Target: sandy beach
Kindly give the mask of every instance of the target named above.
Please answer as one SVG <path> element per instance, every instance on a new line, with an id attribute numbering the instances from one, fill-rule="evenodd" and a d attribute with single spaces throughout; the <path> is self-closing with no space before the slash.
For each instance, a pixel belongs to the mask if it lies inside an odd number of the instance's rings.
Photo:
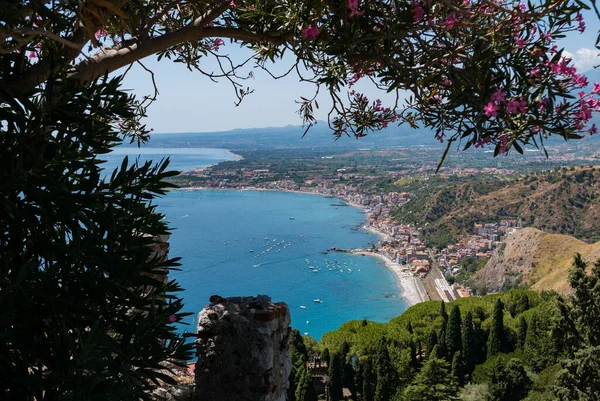
<path id="1" fill-rule="evenodd" d="M 403 271 L 402 265 L 392 261 L 387 257 L 376 252 L 364 251 L 353 251 L 352 254 L 366 255 L 378 258 L 383 261 L 388 268 L 397 276 L 399 286 L 401 290 L 401 297 L 411 306 L 421 302 L 424 302 L 430 300 L 421 281 L 409 272 Z"/>

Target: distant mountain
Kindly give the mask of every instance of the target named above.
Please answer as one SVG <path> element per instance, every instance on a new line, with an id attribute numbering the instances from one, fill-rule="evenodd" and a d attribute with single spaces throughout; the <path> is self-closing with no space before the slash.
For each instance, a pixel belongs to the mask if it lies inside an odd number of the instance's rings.
<path id="1" fill-rule="evenodd" d="M 588 261 L 596 261 L 600 256 L 600 241 L 589 245 L 571 236 L 556 234 L 549 234 L 534 228 L 524 228 L 516 233 L 501 246 L 489 260 L 484 268 L 478 271 L 470 280 L 470 285 L 476 288 L 486 288 L 488 292 L 496 292 L 520 283 L 539 291 L 548 291 L 552 290 L 565 294 L 570 292 L 571 288 L 568 283 L 568 271 L 572 266 L 574 254 L 579 253 Z"/>
<path id="2" fill-rule="evenodd" d="M 237 129 L 223 132 L 190 133 L 154 134 L 147 146 L 152 147 L 211 147 L 235 149 L 278 149 L 301 148 L 326 148 L 344 151 L 366 148 L 371 149 L 387 149 L 397 147 L 412 147 L 416 146 L 441 147 L 432 131 L 424 129 L 412 129 L 407 126 L 393 127 L 380 131 L 371 133 L 365 137 L 359 139 L 343 137 L 336 141 L 330 130 L 325 122 L 321 122 L 309 130 L 303 139 L 304 128 L 300 126 L 270 127 L 266 128 Z"/>

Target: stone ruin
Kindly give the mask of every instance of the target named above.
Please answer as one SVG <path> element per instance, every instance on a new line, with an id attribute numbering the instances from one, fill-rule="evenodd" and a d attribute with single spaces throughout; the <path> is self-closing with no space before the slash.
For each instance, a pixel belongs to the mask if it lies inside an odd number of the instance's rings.
<path id="1" fill-rule="evenodd" d="M 285 401 L 289 375 L 292 369 L 289 345 L 291 319 L 289 309 L 285 303 L 273 303 L 267 295 L 225 298 L 215 295 L 210 298 L 210 303 L 198 315 L 197 333 L 187 335 L 195 338 L 198 360 L 195 366 L 195 384 L 188 384 L 189 375 L 185 380 L 186 372 L 176 372 L 176 380 L 180 385 L 159 387 L 151 393 L 150 399 L 159 401 Z M 152 252 L 150 258 L 161 260 L 167 257 L 169 249 L 168 236 L 156 236 L 151 246 Z M 158 271 L 152 277 L 165 283 L 168 278 L 168 270 Z M 153 291 L 149 288 L 142 291 Z"/>
<path id="2" fill-rule="evenodd" d="M 195 401 L 285 401 L 291 367 L 289 343 L 291 319 L 289 309 L 285 303 L 273 303 L 270 297 L 262 294 L 255 297 L 241 297 L 223 298 L 219 296 L 212 296 L 209 304 L 198 315 L 196 342 L 198 359 L 195 369 Z"/>

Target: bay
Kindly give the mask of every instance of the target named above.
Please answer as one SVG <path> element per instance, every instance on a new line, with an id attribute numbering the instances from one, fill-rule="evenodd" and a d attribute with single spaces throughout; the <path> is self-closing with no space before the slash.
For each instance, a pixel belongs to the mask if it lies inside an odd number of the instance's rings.
<path id="1" fill-rule="evenodd" d="M 325 333 L 336 329 L 347 320 L 366 319 L 383 322 L 402 313 L 408 306 L 401 298 L 395 275 L 378 259 L 366 256 L 327 252 L 330 247 L 347 248 L 367 247 L 378 240 L 376 236 L 358 228 L 366 220 L 362 210 L 347 206 L 341 206 L 338 199 L 306 194 L 258 191 L 216 190 L 172 191 L 157 203 L 174 229 L 171 238 L 171 256 L 182 256 L 182 269 L 171 274 L 184 288 L 185 310 L 194 314 L 188 318 L 186 331 L 195 331 L 195 316 L 208 302 L 210 295 L 217 294 L 225 297 L 264 294 L 271 296 L 274 301 L 284 301 L 289 305 L 292 317 L 292 326 L 318 339 Z"/>
<path id="2" fill-rule="evenodd" d="M 208 148 L 154 148 L 143 145 L 141 148 L 120 146 L 115 148 L 109 153 L 104 155 L 100 155 L 100 158 L 106 162 L 100 165 L 108 172 L 112 172 L 115 168 L 120 167 L 124 157 L 128 156 L 130 166 L 137 158 L 141 164 L 148 160 L 158 163 L 163 158 L 170 157 L 169 170 L 183 171 L 182 172 L 217 164 L 223 161 L 235 160 L 236 157 L 226 149 Z"/>

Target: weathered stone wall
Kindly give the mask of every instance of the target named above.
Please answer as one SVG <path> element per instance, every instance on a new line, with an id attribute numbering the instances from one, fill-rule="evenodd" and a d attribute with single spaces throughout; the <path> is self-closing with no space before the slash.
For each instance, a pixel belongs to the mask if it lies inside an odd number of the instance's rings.
<path id="1" fill-rule="evenodd" d="M 290 326 L 291 320 L 289 310 L 285 303 L 272 303 L 270 297 L 263 295 L 253 297 L 240 297 L 224 298 L 217 296 L 211 297 L 210 304 L 198 314 L 198 330 L 196 343 L 198 360 L 195 370 L 195 380 L 196 384 L 195 397 L 196 401 L 285 401 L 291 365 L 289 346 Z"/>

